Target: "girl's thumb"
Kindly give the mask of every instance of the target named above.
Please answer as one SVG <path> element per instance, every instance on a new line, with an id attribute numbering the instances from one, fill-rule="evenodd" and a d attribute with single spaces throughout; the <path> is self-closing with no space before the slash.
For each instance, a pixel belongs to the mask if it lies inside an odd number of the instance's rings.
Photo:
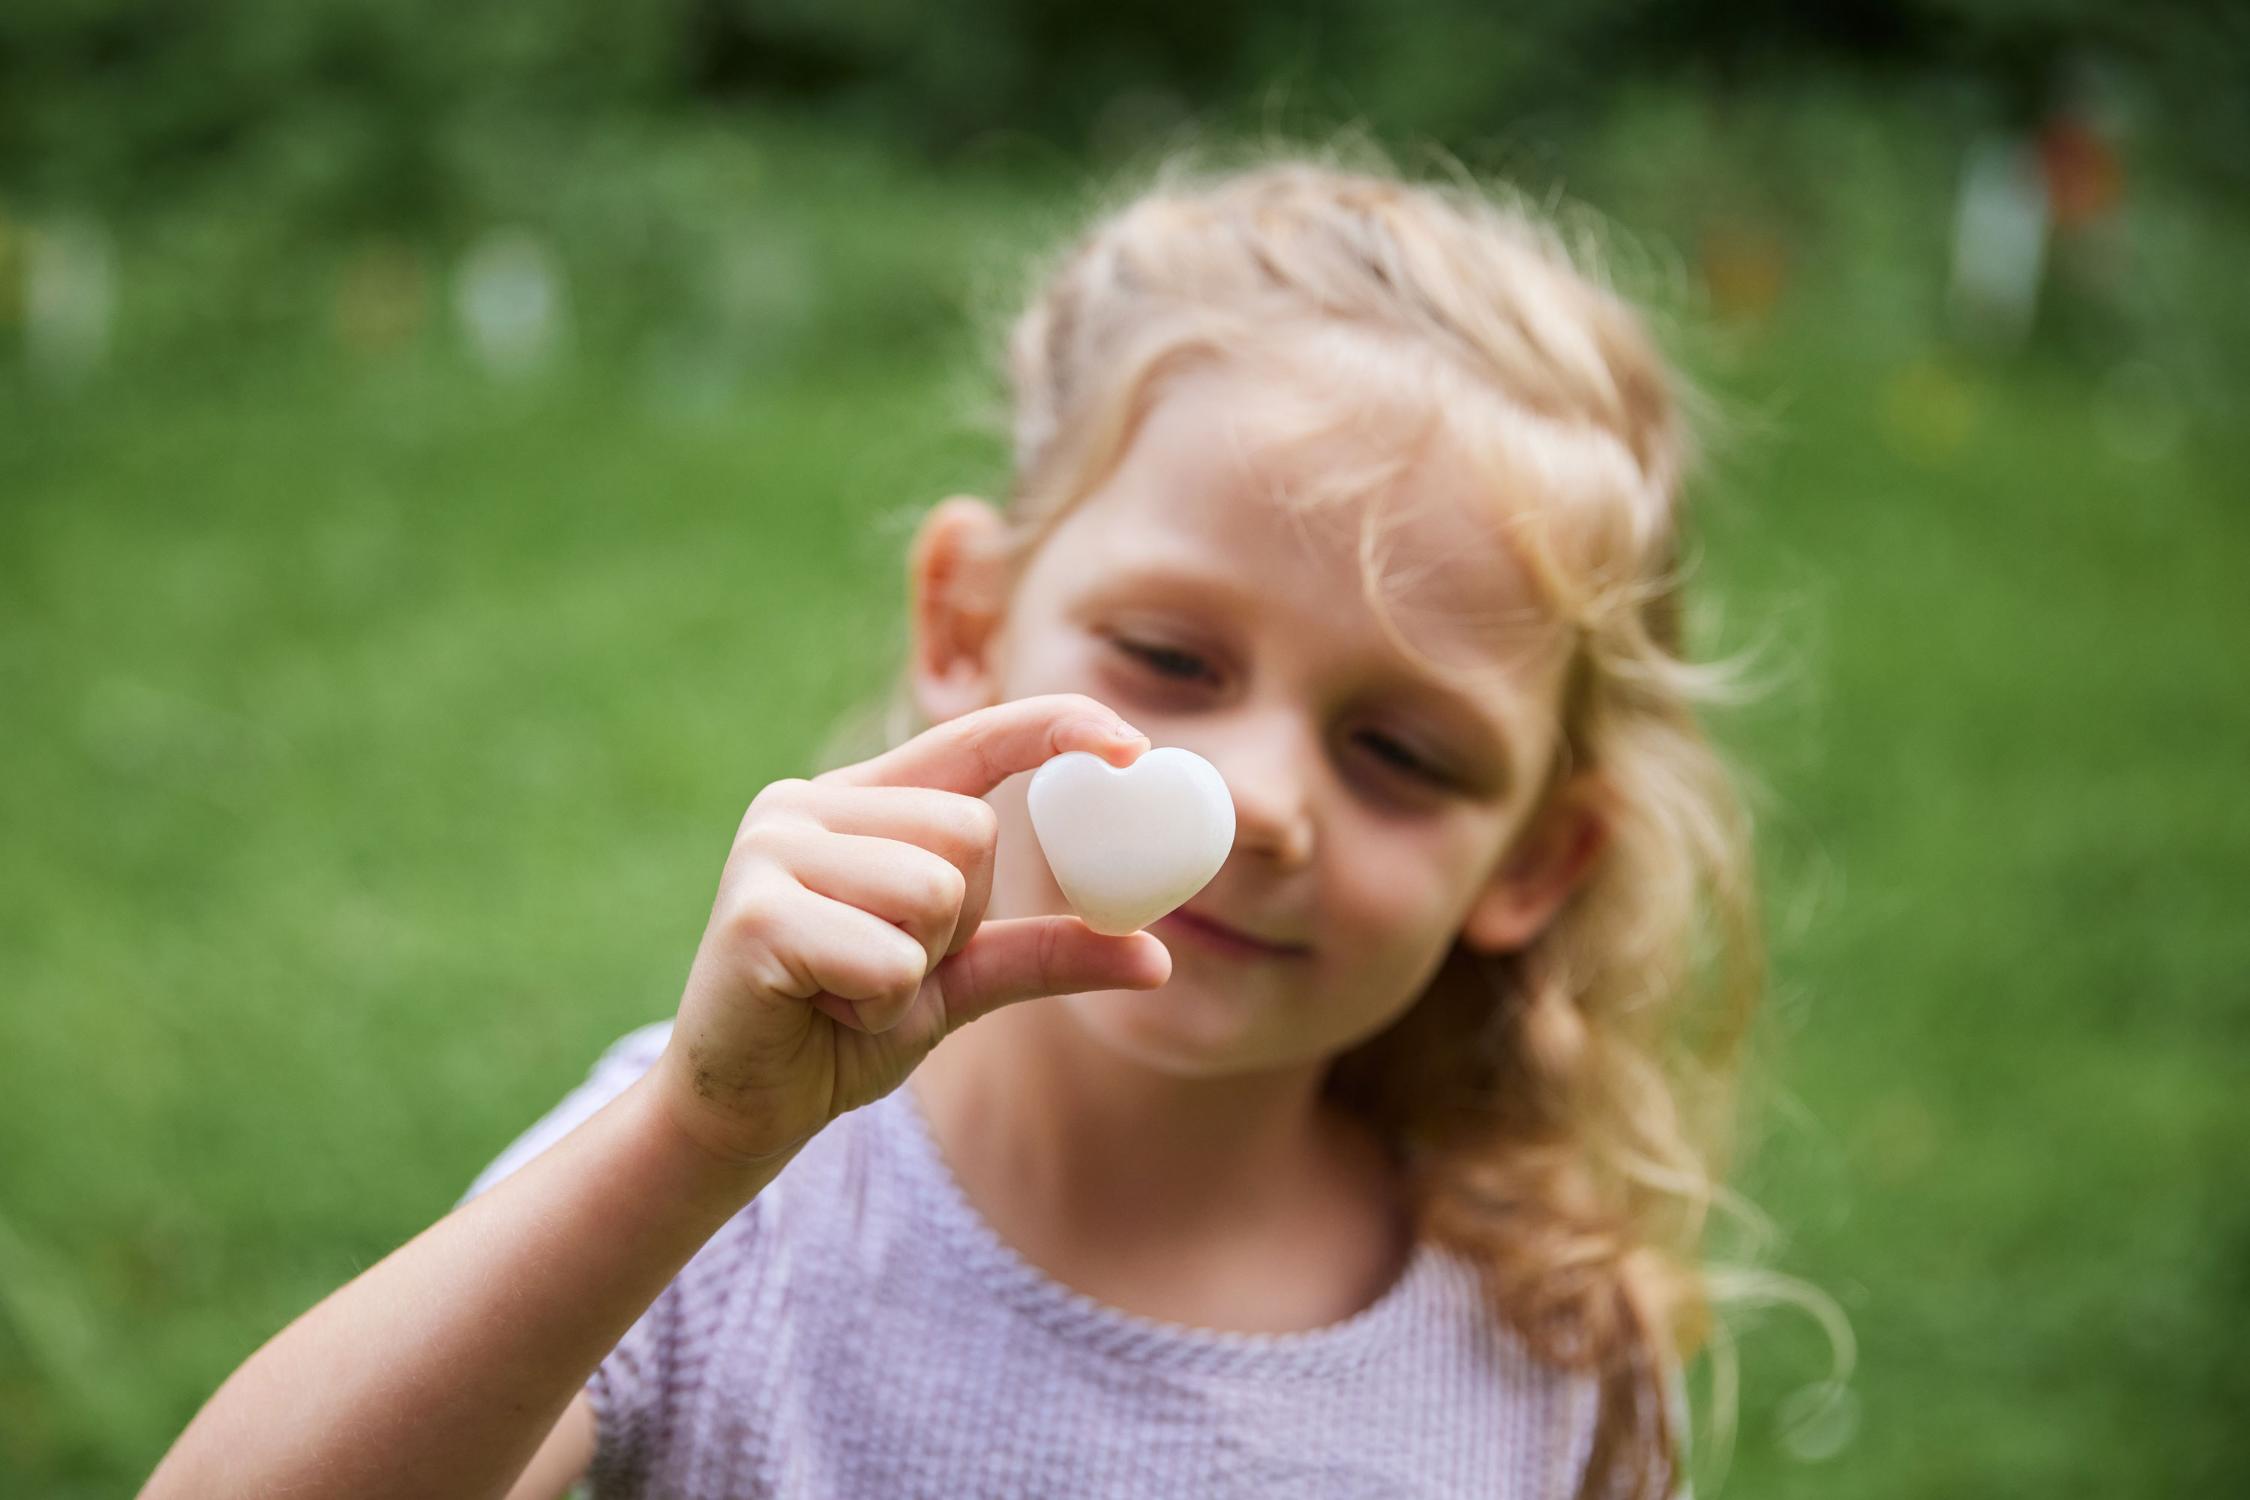
<path id="1" fill-rule="evenodd" d="M 1099 935 L 1075 917 L 1053 916 L 995 920 L 982 923 L 973 939 L 931 971 L 929 983 L 937 989 L 946 1034 L 999 1007 L 1031 998 L 1103 989 L 1155 989 L 1170 979 L 1172 964 L 1169 952 L 1161 941 L 1145 931 L 1121 936 Z"/>

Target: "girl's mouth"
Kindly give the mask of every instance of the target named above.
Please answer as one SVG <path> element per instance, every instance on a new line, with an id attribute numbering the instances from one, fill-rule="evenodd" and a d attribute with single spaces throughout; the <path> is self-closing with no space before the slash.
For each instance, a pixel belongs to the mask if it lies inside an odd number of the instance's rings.
<path id="1" fill-rule="evenodd" d="M 1311 950 L 1306 945 L 1276 943 L 1247 933 L 1182 906 L 1150 925 L 1160 936 L 1183 939 L 1207 950 L 1239 958 L 1301 958 L 1309 956 Z"/>

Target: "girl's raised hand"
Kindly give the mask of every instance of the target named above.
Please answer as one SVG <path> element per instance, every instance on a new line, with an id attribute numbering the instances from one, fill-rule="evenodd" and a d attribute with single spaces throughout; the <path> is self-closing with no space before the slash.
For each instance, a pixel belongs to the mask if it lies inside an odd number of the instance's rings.
<path id="1" fill-rule="evenodd" d="M 1156 988 L 1170 976 L 1170 954 L 1147 932 L 1104 937 L 1067 915 L 985 921 L 998 824 L 983 796 L 1007 777 L 1069 750 L 1086 750 L 1125 766 L 1148 742 L 1092 697 L 1059 693 L 1007 702 L 951 719 L 874 758 L 812 778 L 776 781 L 754 798 L 735 837 L 668 1046 L 653 1075 L 675 1120 L 697 1143 L 725 1160 L 747 1164 L 796 1149 L 838 1115 L 890 1093 L 945 1035 L 992 1009 L 1020 1000 L 1095 989 Z"/>

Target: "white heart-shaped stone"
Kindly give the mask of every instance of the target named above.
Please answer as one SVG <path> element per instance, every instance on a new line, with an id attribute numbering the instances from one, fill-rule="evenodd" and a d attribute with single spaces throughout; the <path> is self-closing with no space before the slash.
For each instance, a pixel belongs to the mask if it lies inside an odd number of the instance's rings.
<path id="1" fill-rule="evenodd" d="M 1064 752 L 1035 770 L 1026 795 L 1031 822 L 1052 874 L 1075 912 L 1094 930 L 1115 936 L 1136 931 L 1185 902 L 1207 883 L 1225 861 L 1235 837 L 1235 818 L 1231 793 L 1213 764 L 1185 748 L 1166 746 L 1147 751 L 1128 767 L 1118 768 L 1087 751 Z"/>

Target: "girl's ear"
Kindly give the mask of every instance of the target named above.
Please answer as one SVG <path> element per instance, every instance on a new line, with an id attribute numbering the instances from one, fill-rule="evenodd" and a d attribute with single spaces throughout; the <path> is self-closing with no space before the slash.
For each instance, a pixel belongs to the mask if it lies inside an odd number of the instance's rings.
<path id="1" fill-rule="evenodd" d="M 997 676 L 992 655 L 1005 604 L 999 563 L 1006 524 L 992 505 L 972 497 L 954 495 L 932 508 L 919 527 L 909 557 L 909 581 L 912 641 L 911 682 L 917 706 L 927 721 L 935 724 L 998 701 Z"/>
<path id="2" fill-rule="evenodd" d="M 1609 840 L 1611 788 L 1595 771 L 1577 772 L 1557 788 L 1476 897 L 1463 927 L 1462 939 L 1471 949 L 1494 954 L 1518 951 L 1535 939 L 1586 877 Z"/>

